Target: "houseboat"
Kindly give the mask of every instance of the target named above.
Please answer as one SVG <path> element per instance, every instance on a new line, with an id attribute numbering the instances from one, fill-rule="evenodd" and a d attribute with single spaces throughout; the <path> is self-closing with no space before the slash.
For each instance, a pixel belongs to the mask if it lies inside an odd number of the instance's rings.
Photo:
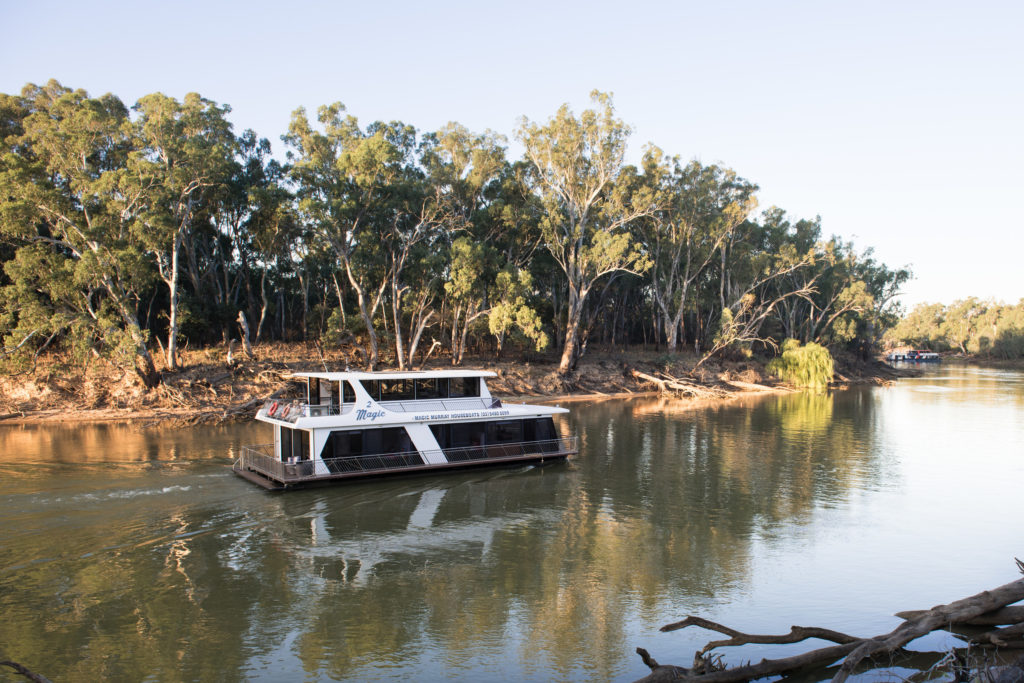
<path id="1" fill-rule="evenodd" d="M 912 350 L 900 351 L 891 353 L 886 357 L 887 361 L 892 362 L 904 361 L 905 362 L 939 362 L 940 358 L 939 354 L 928 350 L 920 350 L 910 349 Z"/>
<path id="2" fill-rule="evenodd" d="M 578 452 L 577 437 L 559 435 L 552 416 L 569 412 L 561 407 L 505 402 L 491 395 L 485 380 L 494 372 L 461 370 L 409 372 L 322 372 L 294 373 L 289 378 L 298 382 L 300 399 L 267 399 L 255 419 L 273 425 L 274 443 L 243 447 L 232 468 L 237 475 L 272 490 L 361 478 L 427 472 L 479 466 L 546 462 L 565 459 Z"/>

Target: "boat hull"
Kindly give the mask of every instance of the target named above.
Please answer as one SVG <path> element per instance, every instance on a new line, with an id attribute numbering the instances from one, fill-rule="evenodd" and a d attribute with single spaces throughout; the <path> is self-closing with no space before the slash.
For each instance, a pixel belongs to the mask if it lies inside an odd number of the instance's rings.
<path id="1" fill-rule="evenodd" d="M 308 474 L 302 471 L 301 465 L 286 465 L 282 468 L 272 467 L 261 467 L 259 463 L 241 456 L 232 466 L 232 471 L 243 479 L 274 491 L 344 483 L 348 481 L 374 479 L 388 477 L 426 475 L 447 471 L 489 467 L 517 466 L 525 464 L 536 465 L 563 462 L 578 452 L 574 447 L 544 452 L 490 457 L 434 464 L 422 464 L 397 467 L 375 467 L 353 471 L 320 473 L 312 472 Z M 572 439 L 563 439 L 559 441 L 575 441 Z"/>

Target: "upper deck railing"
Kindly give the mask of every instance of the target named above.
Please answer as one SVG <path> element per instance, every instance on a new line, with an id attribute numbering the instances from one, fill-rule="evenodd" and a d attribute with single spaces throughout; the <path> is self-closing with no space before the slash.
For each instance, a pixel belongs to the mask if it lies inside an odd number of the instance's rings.
<path id="1" fill-rule="evenodd" d="M 457 412 L 471 410 L 483 410 L 500 409 L 503 405 L 500 399 L 494 398 L 486 398 L 472 397 L 470 398 L 424 399 L 398 401 L 383 401 L 379 404 L 386 409 L 395 412 Z"/>
<path id="2" fill-rule="evenodd" d="M 490 410 L 503 408 L 502 400 L 495 398 L 486 398 L 472 397 L 468 398 L 427 399 L 396 401 L 383 401 L 378 404 L 388 411 L 401 413 L 424 412 L 439 412 L 454 413 L 478 410 Z M 267 399 L 264 404 L 267 416 L 292 423 L 301 417 L 322 417 L 348 414 L 355 409 L 354 403 L 336 404 L 304 404 L 294 401 Z"/>

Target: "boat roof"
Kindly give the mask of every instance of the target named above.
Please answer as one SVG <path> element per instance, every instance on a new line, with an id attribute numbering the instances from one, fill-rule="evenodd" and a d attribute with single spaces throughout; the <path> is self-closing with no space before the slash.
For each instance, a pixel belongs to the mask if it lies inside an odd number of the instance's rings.
<path id="1" fill-rule="evenodd" d="M 491 371 L 456 369 L 454 370 L 401 371 L 382 371 L 378 372 L 356 371 L 326 372 L 293 372 L 288 377 L 297 379 L 316 378 L 330 381 L 353 380 L 381 380 L 404 379 L 454 378 L 477 377 L 495 377 L 496 373 Z"/>

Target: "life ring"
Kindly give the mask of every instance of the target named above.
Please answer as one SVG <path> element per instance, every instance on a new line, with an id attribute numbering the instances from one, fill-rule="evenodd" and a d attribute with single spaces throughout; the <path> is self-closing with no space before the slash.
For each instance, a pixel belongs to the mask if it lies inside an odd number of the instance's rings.
<path id="1" fill-rule="evenodd" d="M 291 405 L 285 405 L 280 416 L 281 419 L 286 419 L 291 409 Z"/>
<path id="2" fill-rule="evenodd" d="M 273 417 L 278 408 L 279 404 L 277 401 L 274 401 L 267 411 L 267 416 Z"/>

